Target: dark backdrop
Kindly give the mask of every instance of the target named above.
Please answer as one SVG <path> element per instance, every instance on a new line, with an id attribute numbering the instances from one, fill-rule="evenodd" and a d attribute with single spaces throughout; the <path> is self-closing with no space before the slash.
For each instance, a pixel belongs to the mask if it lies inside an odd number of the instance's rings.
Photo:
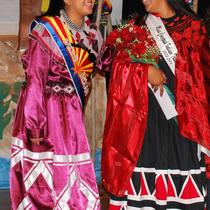
<path id="1" fill-rule="evenodd" d="M 205 15 L 207 10 L 210 6 L 210 0 L 199 0 L 198 3 L 198 14 L 202 19 Z"/>
<path id="2" fill-rule="evenodd" d="M 123 0 L 123 19 L 127 19 L 127 17 L 131 14 L 135 12 L 137 12 L 141 10 L 141 0 Z M 208 7 L 210 7 L 210 0 L 199 0 L 198 3 L 198 15 L 203 18 L 206 13 Z"/>
<path id="3" fill-rule="evenodd" d="M 123 19 L 127 19 L 130 14 L 140 11 L 142 7 L 141 4 L 142 6 L 141 0 L 123 0 Z"/>

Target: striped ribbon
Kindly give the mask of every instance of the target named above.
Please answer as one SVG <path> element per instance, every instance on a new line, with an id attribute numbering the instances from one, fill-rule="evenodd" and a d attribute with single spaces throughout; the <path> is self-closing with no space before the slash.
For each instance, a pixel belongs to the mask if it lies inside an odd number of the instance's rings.
<path id="1" fill-rule="evenodd" d="M 66 47 L 66 42 L 73 44 L 76 44 L 76 42 L 73 38 L 72 34 L 71 33 L 66 27 L 59 19 L 58 17 L 47 17 L 47 16 L 40 19 L 33 21 L 31 25 L 31 30 L 34 28 L 37 23 L 42 24 L 47 30 L 55 42 L 58 47 L 65 62 L 70 76 L 71 78 L 76 92 L 79 97 L 82 106 L 84 109 L 85 101 L 85 95 L 82 83 L 78 74 L 74 72 L 74 68 L 76 65 L 75 61 L 74 63 L 74 58 L 71 51 L 71 47 Z"/>

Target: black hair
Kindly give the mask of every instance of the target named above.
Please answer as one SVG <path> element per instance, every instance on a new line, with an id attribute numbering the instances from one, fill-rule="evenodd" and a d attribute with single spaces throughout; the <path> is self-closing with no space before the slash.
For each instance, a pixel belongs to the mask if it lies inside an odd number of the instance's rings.
<path id="1" fill-rule="evenodd" d="M 40 16 L 36 17 L 39 18 L 45 16 L 60 16 L 60 10 L 64 10 L 65 9 L 65 5 L 64 0 L 50 0 L 50 4 L 48 10 Z M 91 21 L 93 18 L 93 14 L 87 16 L 90 18 Z M 95 7 L 94 5 L 94 9 L 95 11 Z"/>
<path id="2" fill-rule="evenodd" d="M 168 2 L 173 9 L 179 12 L 183 12 L 183 13 L 191 16 L 197 19 L 198 18 L 194 11 L 190 8 L 189 4 L 187 3 L 183 0 L 168 0 Z"/>
<path id="3" fill-rule="evenodd" d="M 177 13 L 183 13 L 191 16 L 196 19 L 199 19 L 197 15 L 195 13 L 190 7 L 188 3 L 187 3 L 183 0 L 167 0 L 169 4 L 176 12 Z M 144 16 L 145 18 L 148 13 L 145 9 L 144 5 L 143 4 L 141 0 L 140 3 L 141 10 L 138 11 L 138 17 L 137 21 L 138 23 L 142 21 L 143 19 Z"/>
<path id="4" fill-rule="evenodd" d="M 204 21 L 203 22 L 206 28 L 208 36 L 210 37 L 210 6 L 209 6 L 204 17 Z"/>
<path id="5" fill-rule="evenodd" d="M 46 13 L 45 13 L 40 16 L 60 16 L 60 10 L 61 10 L 65 8 L 65 4 L 63 0 L 50 0 L 50 4 L 48 10 L 47 9 Z"/>

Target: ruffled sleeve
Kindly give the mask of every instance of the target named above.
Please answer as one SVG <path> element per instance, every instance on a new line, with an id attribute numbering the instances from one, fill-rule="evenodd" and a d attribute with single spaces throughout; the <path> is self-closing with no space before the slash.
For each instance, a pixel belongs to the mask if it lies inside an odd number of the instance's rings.
<path id="1" fill-rule="evenodd" d="M 210 126 L 210 48 L 209 43 L 210 41 L 206 34 L 206 32 L 204 28 L 203 29 L 203 34 L 205 35 L 205 39 L 204 37 L 202 44 L 200 48 L 200 56 L 202 64 L 204 75 L 205 86 L 207 98 L 208 104 L 207 110 L 208 114 L 208 122 Z M 210 153 L 208 152 L 205 157 L 206 167 L 206 176 L 209 180 L 210 178 Z"/>
<path id="2" fill-rule="evenodd" d="M 26 127 L 27 133 L 30 138 L 39 138 L 44 136 L 44 127 L 46 124 L 46 113 L 44 95 L 44 91 L 47 79 L 47 77 L 50 65 L 50 59 L 49 55 L 45 52 L 43 47 L 40 41 L 38 36 L 31 35 L 30 38 L 28 51 L 24 54 L 22 58 L 23 62 L 23 65 L 26 70 L 26 77 L 25 98 L 25 102 L 24 111 Z"/>
<path id="3" fill-rule="evenodd" d="M 204 40 L 203 41 L 202 45 L 200 49 L 200 56 L 203 67 L 204 74 L 204 78 L 206 91 L 208 102 L 208 114 L 209 124 L 210 122 L 210 40 L 207 36 L 205 29 L 203 27 L 204 34 L 206 35 Z"/>
<path id="4" fill-rule="evenodd" d="M 206 35 L 204 29 L 199 21 L 193 20 L 190 25 L 182 32 L 176 32 L 172 34 L 172 39 L 174 40 L 178 50 L 178 54 L 176 60 L 176 76 L 175 83 L 176 107 L 178 114 L 178 121 L 180 133 L 185 137 L 197 143 L 202 146 L 204 152 L 208 151 L 209 155 L 210 147 L 210 129 L 208 117 L 209 103 L 207 99 L 207 95 L 209 94 L 207 89 L 208 83 L 205 75 L 209 74 L 209 60 L 210 56 L 208 47 L 206 43 Z"/>
<path id="5" fill-rule="evenodd" d="M 112 66 L 108 100 L 105 126 L 102 150 L 102 181 L 105 188 L 111 193 L 118 196 L 123 196 L 126 188 L 126 184 L 131 176 L 139 156 L 143 142 L 143 139 L 147 121 L 148 103 L 148 65 L 144 64 L 131 62 L 123 50 L 119 50 L 116 54 L 113 61 Z"/>

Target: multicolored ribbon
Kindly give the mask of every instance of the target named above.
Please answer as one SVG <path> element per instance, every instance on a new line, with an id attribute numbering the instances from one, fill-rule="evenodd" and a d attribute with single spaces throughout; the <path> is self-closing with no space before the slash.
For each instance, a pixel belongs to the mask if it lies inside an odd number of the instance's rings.
<path id="1" fill-rule="evenodd" d="M 62 55 L 67 67 L 70 76 L 77 94 L 79 97 L 82 107 L 84 107 L 85 103 L 85 93 L 84 91 L 83 84 L 80 78 L 80 73 L 86 73 L 84 74 L 88 76 L 92 73 L 94 66 L 94 64 L 89 61 L 88 58 L 89 54 L 86 50 L 79 48 L 74 47 L 75 53 L 79 59 L 75 60 L 74 55 L 72 52 L 74 46 L 77 44 L 68 28 L 62 23 L 58 17 L 44 17 L 42 18 L 32 22 L 31 29 L 32 30 L 35 26 L 38 23 L 43 25 L 47 30 L 53 39 L 60 50 L 61 54 Z"/>

